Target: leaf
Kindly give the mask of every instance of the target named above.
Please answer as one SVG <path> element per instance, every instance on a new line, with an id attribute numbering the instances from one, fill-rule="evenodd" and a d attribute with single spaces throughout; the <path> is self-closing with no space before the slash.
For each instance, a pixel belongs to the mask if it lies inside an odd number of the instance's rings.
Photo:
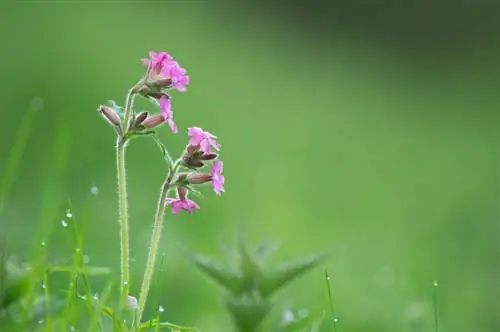
<path id="1" fill-rule="evenodd" d="M 317 266 L 327 258 L 327 255 L 323 254 L 321 255 L 315 255 L 284 263 L 282 263 L 270 271 L 266 271 L 260 284 L 259 285 L 260 294 L 264 297 L 268 297 L 289 282 Z"/>
<path id="2" fill-rule="evenodd" d="M 318 309 L 307 315 L 301 316 L 295 315 L 294 320 L 284 323 L 280 331 L 283 332 L 290 332 L 303 331 L 305 330 L 309 332 L 312 331 L 316 331 L 324 316 L 323 313 L 323 309 Z"/>
<path id="3" fill-rule="evenodd" d="M 256 332 L 263 321 L 272 308 L 272 304 L 256 294 L 251 295 L 249 294 L 245 294 L 238 298 L 231 298 L 226 301 L 226 305 L 228 310 L 231 314 L 234 323 L 240 332 Z"/>
<path id="4" fill-rule="evenodd" d="M 147 331 L 151 328 L 160 329 L 170 329 L 171 331 L 188 332 L 195 332 L 200 331 L 195 327 L 190 327 L 180 326 L 172 323 L 166 322 L 162 322 L 157 318 L 147 321 L 141 324 L 139 328 L 140 331 Z"/>
<path id="5" fill-rule="evenodd" d="M 78 274 L 91 275 L 100 275 L 109 274 L 111 271 L 111 269 L 107 267 L 89 266 L 50 266 L 46 268 L 48 272 L 74 273 Z"/>
<path id="6" fill-rule="evenodd" d="M 218 263 L 201 255 L 197 254 L 191 254 L 190 259 L 195 265 L 199 269 L 221 285 L 234 294 L 241 294 L 243 287 L 241 277 L 235 273 L 222 266 Z"/>

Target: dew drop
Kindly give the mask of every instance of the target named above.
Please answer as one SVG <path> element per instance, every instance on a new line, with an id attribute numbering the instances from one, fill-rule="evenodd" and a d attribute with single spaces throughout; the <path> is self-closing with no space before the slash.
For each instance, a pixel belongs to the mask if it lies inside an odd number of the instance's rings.
<path id="1" fill-rule="evenodd" d="M 68 225 L 66 221 L 67 220 L 62 220 L 61 223 L 62 227 L 67 227 Z"/>
<path id="2" fill-rule="evenodd" d="M 84 255 L 83 258 L 83 263 L 85 264 L 89 264 L 90 262 L 90 257 L 88 255 Z"/>
<path id="3" fill-rule="evenodd" d="M 98 298 L 98 294 L 97 293 L 93 295 L 92 298 L 92 299 L 96 301 L 100 298 Z"/>
<path id="4" fill-rule="evenodd" d="M 46 289 L 46 287 L 45 283 L 42 282 L 42 286 L 41 284 L 42 289 Z"/>
<path id="5" fill-rule="evenodd" d="M 77 331 L 76 330 L 76 328 L 74 326 L 70 326 L 69 329 L 71 332 Z"/>
<path id="6" fill-rule="evenodd" d="M 80 248 L 77 247 L 75 250 L 78 254 L 80 252 Z"/>
<path id="7" fill-rule="evenodd" d="M 41 246 L 44 247 L 46 246 L 46 243 L 45 242 L 41 242 Z"/>
<path id="8" fill-rule="evenodd" d="M 339 317 L 335 316 L 332 318 L 333 322 L 337 323 L 338 321 L 339 323 Z"/>
<path id="9" fill-rule="evenodd" d="M 437 280 L 436 279 L 433 283 L 434 288 L 435 287 L 439 287 L 437 286 L 439 285 Z"/>
<path id="10" fill-rule="evenodd" d="M 67 210 L 66 213 L 66 217 L 68 218 L 72 218 L 73 216 L 70 210 Z"/>
<path id="11" fill-rule="evenodd" d="M 38 97 L 34 97 L 31 101 L 30 106 L 33 111 L 40 111 L 43 109 L 44 103 L 42 98 L 37 96 Z"/>
<path id="12" fill-rule="evenodd" d="M 124 284 L 122 285 L 127 286 L 128 284 L 128 282 L 126 281 L 122 283 Z"/>
<path id="13" fill-rule="evenodd" d="M 298 312 L 299 319 L 300 318 L 307 318 L 305 317 L 309 316 L 309 311 L 306 309 L 300 309 Z"/>
<path id="14" fill-rule="evenodd" d="M 294 321 L 295 320 L 294 313 L 292 312 L 293 311 L 288 309 L 283 312 L 283 317 L 282 319 L 284 323 L 290 323 Z"/>
<path id="15" fill-rule="evenodd" d="M 163 308 L 164 307 L 160 305 L 158 308 L 159 313 L 160 312 L 164 312 L 166 310 Z"/>
<path id="16" fill-rule="evenodd" d="M 99 194 L 99 188 L 97 186 L 93 185 L 90 190 L 91 194 L 96 196 L 97 195 Z"/>

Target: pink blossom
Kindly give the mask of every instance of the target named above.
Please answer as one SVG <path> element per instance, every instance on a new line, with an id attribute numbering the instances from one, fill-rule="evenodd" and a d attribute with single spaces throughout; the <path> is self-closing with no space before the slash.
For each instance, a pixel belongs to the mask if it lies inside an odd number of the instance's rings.
<path id="1" fill-rule="evenodd" d="M 217 195 L 221 195 L 221 193 L 225 191 L 224 188 L 224 183 L 225 179 L 223 175 L 222 176 L 223 166 L 223 162 L 218 160 L 217 160 L 212 164 L 211 171 L 211 175 L 213 188 L 215 192 Z"/>
<path id="2" fill-rule="evenodd" d="M 177 214 L 183 210 L 188 211 L 186 212 L 192 213 L 194 210 L 199 209 L 199 206 L 193 201 L 187 198 L 182 199 L 182 198 L 177 199 L 171 198 L 167 198 L 167 205 L 171 205 L 172 212 L 173 214 Z"/>
<path id="3" fill-rule="evenodd" d="M 177 90 L 181 92 L 186 91 L 186 87 L 189 83 L 189 76 L 185 75 L 187 70 L 183 68 L 175 61 L 170 61 L 167 65 L 163 67 L 161 74 L 166 77 L 170 77 L 172 80 L 172 87 Z"/>
<path id="4" fill-rule="evenodd" d="M 171 79 L 171 87 L 181 92 L 186 91 L 186 87 L 189 83 L 189 76 L 185 75 L 186 73 L 186 69 L 182 68 L 173 58 L 169 53 L 163 52 L 158 53 L 151 51 L 149 54 L 149 59 L 142 59 L 143 63 L 147 66 L 151 66 L 151 71 L 154 76 L 159 76 L 164 79 Z M 158 81 L 161 79 L 158 77 L 154 78 Z"/>
<path id="5" fill-rule="evenodd" d="M 163 95 L 160 99 L 160 105 L 161 113 L 164 119 L 169 125 L 171 129 L 171 130 L 174 134 L 178 132 L 178 130 L 174 122 L 173 117 L 173 112 L 171 109 L 171 104 L 169 98 Z"/>
<path id="6" fill-rule="evenodd" d="M 211 147 L 218 151 L 220 150 L 220 146 L 217 142 L 217 137 L 210 133 L 205 131 L 198 127 L 193 127 L 188 129 L 188 134 L 190 137 L 189 145 L 195 147 L 199 147 L 202 152 L 209 154 L 211 153 Z"/>
<path id="7" fill-rule="evenodd" d="M 171 55 L 165 52 L 155 53 L 157 52 L 151 51 L 149 53 L 149 59 L 144 59 L 142 60 L 144 64 L 145 65 L 149 67 L 150 66 L 152 67 L 152 71 L 158 72 L 159 74 L 164 67 L 166 65 L 173 59 Z"/>

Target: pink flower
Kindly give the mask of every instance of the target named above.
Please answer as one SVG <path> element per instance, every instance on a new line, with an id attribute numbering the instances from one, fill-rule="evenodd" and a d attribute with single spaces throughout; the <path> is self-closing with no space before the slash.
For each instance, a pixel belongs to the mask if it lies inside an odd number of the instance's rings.
<path id="1" fill-rule="evenodd" d="M 167 198 L 167 205 L 171 205 L 172 212 L 173 214 L 177 214 L 183 210 L 187 211 L 187 212 L 191 213 L 195 210 L 200 208 L 199 207 L 195 202 L 191 200 L 186 198 L 183 200 L 181 199 Z"/>
<path id="2" fill-rule="evenodd" d="M 161 74 L 166 77 L 170 77 L 172 81 L 172 87 L 177 90 L 181 92 L 186 91 L 186 87 L 189 83 L 189 76 L 185 75 L 187 70 L 183 68 L 175 61 L 170 61 L 167 65 L 163 67 Z"/>
<path id="3" fill-rule="evenodd" d="M 173 117 L 173 113 L 171 109 L 170 99 L 163 95 L 160 99 L 160 105 L 161 113 L 164 119 L 169 125 L 170 126 L 171 130 L 174 134 L 178 132 L 178 130 L 174 122 Z"/>
<path id="4" fill-rule="evenodd" d="M 173 214 L 177 214 L 181 211 L 184 210 L 190 213 L 192 213 L 194 210 L 199 209 L 199 206 L 193 201 L 187 198 L 187 189 L 183 187 L 179 187 L 177 190 L 177 194 L 178 198 L 177 199 L 171 198 L 167 198 L 167 205 L 171 205 Z"/>
<path id="5" fill-rule="evenodd" d="M 173 59 L 171 55 L 165 52 L 155 53 L 157 52 L 151 51 L 149 53 L 149 59 L 144 59 L 142 60 L 145 65 L 149 67 L 150 66 L 152 67 L 152 71 L 157 72 L 155 73 L 160 73 L 164 67 L 166 65 Z"/>
<path id="6" fill-rule="evenodd" d="M 218 151 L 220 150 L 220 146 L 217 142 L 217 137 L 210 133 L 205 131 L 198 127 L 193 127 L 188 129 L 188 134 L 190 137 L 189 145 L 195 147 L 199 147 L 202 152 L 209 154 L 211 153 L 211 147 Z"/>
<path id="7" fill-rule="evenodd" d="M 212 164 L 211 171 L 211 175 L 213 188 L 215 192 L 217 195 L 221 195 L 221 193 L 225 191 L 224 188 L 224 183 L 225 179 L 223 175 L 222 176 L 223 166 L 223 162 L 218 160 L 217 160 Z"/>
<path id="8" fill-rule="evenodd" d="M 170 54 L 163 52 L 158 53 L 151 51 L 149 54 L 149 59 L 143 59 L 144 66 L 151 66 L 151 73 L 154 78 L 154 82 L 158 83 L 160 82 L 169 82 L 168 85 L 173 88 L 181 92 L 186 91 L 186 87 L 189 83 L 189 76 L 185 75 L 187 70 L 183 68 L 173 58 Z M 168 83 L 161 83 L 166 84 Z"/>

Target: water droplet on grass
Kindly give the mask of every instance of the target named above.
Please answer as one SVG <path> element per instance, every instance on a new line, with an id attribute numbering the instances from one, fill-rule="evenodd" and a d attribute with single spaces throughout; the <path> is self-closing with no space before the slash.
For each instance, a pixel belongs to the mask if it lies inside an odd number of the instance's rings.
<path id="1" fill-rule="evenodd" d="M 61 223 L 62 227 L 67 227 L 68 225 L 66 220 L 62 220 Z"/>
<path id="2" fill-rule="evenodd" d="M 41 246 L 44 247 L 46 246 L 46 243 L 45 242 L 41 242 Z"/>
<path id="3" fill-rule="evenodd" d="M 99 193 L 99 189 L 98 187 L 94 185 L 94 186 L 91 187 L 90 191 L 92 195 L 98 195 Z"/>
<path id="4" fill-rule="evenodd" d="M 158 308 L 159 313 L 160 312 L 164 312 L 165 311 L 164 307 L 160 305 Z"/>
<path id="5" fill-rule="evenodd" d="M 42 98 L 37 96 L 38 97 L 35 97 L 31 100 L 30 107 L 33 111 L 40 111 L 43 109 L 44 105 L 43 99 Z"/>

